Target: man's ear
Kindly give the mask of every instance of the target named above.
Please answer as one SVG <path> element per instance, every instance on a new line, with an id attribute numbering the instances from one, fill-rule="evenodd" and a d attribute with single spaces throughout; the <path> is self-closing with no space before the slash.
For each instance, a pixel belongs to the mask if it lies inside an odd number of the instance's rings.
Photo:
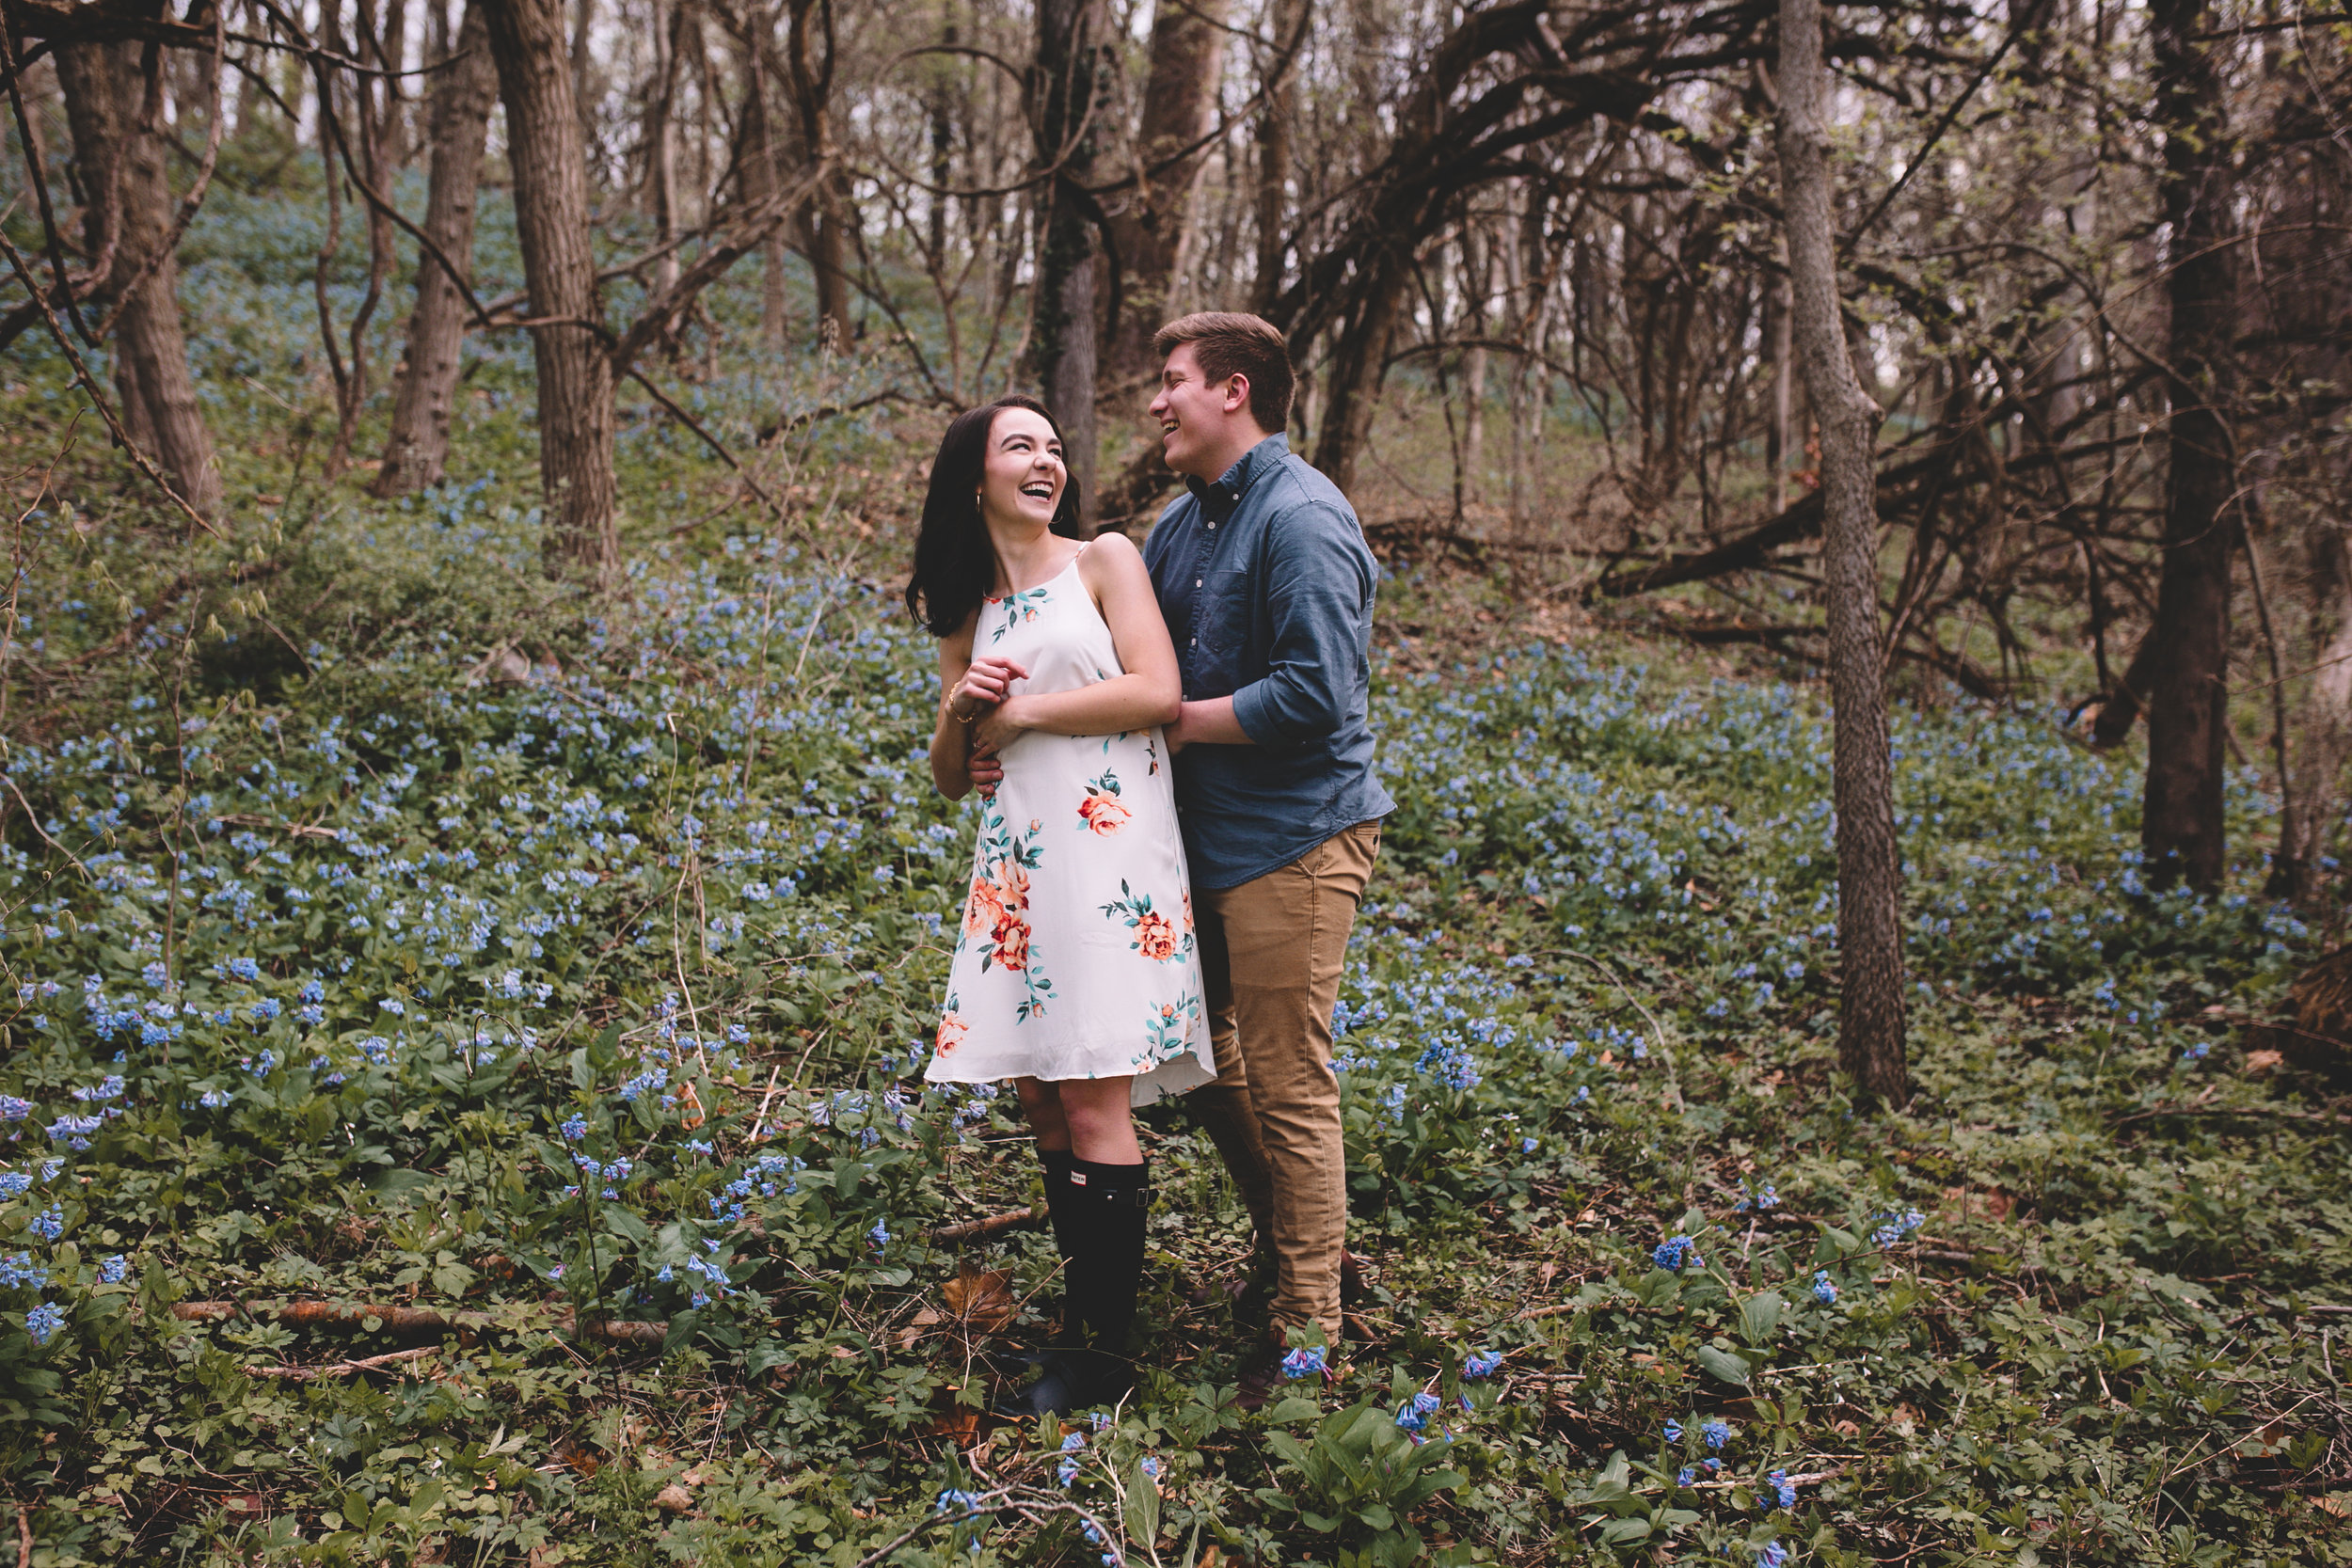
<path id="1" fill-rule="evenodd" d="M 1224 409 L 1228 414 L 1241 411 L 1248 406 L 1251 389 L 1247 373 L 1235 372 L 1227 382 L 1224 397 Z"/>

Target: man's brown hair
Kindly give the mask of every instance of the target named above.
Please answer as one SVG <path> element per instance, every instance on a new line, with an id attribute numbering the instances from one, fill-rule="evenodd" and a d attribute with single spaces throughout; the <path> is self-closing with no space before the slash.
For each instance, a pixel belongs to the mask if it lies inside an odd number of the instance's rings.
<path id="1" fill-rule="evenodd" d="M 1164 358 L 1181 345 L 1191 343 L 1204 376 L 1211 385 L 1222 383 L 1238 373 L 1248 378 L 1251 418 L 1269 435 L 1285 431 L 1295 394 L 1295 379 L 1283 334 L 1270 323 L 1255 315 L 1235 312 L 1205 311 L 1188 314 L 1161 327 L 1152 338 L 1153 352 Z"/>

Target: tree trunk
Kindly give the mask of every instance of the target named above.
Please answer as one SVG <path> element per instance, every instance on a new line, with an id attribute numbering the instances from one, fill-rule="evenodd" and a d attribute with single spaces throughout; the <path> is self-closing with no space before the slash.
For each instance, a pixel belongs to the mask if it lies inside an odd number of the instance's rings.
<path id="1" fill-rule="evenodd" d="M 1791 415 L 1793 365 L 1790 340 L 1790 316 L 1786 281 L 1775 277 L 1767 283 L 1765 301 L 1765 337 L 1772 382 L 1767 428 L 1766 459 L 1772 477 L 1772 507 L 1775 515 L 1788 509 L 1788 445 Z"/>
<path id="2" fill-rule="evenodd" d="M 1066 458 L 1084 531 L 1090 531 L 1098 516 L 1094 488 L 1096 459 L 1095 402 L 1102 322 L 1100 281 L 1103 261 L 1092 199 L 1082 187 L 1091 181 L 1101 143 L 1109 77 L 1109 26 L 1104 0 L 1040 0 L 1036 60 L 1041 115 L 1038 148 L 1041 164 L 1056 168 L 1041 222 L 1029 353 L 1033 375 L 1063 432 Z"/>
<path id="3" fill-rule="evenodd" d="M 1820 0 L 1781 0 L 1778 145 L 1791 280 L 1793 332 L 1809 397 L 1821 429 L 1824 514 L 1822 552 L 1835 718 L 1835 801 L 1839 878 L 1840 1064 L 1868 1101 L 1898 1107 L 1908 1100 L 1900 921 L 1900 860 L 1896 837 L 1887 721 L 1883 688 L 1875 501 L 1875 439 L 1882 413 L 1856 378 L 1840 324 Z"/>
<path id="4" fill-rule="evenodd" d="M 1209 148 L 1204 144 L 1177 158 L 1212 131 L 1223 64 L 1227 0 L 1193 0 L 1187 5 L 1161 4 L 1155 13 L 1150 51 L 1150 64 L 1135 152 L 1141 182 L 1110 215 L 1110 244 L 1118 258 L 1122 294 L 1118 306 L 1120 327 L 1104 367 L 1106 384 L 1117 388 L 1156 378 L 1159 366 L 1151 355 L 1152 335 L 1169 317 L 1169 290 L 1194 218 L 1198 182 Z"/>
<path id="5" fill-rule="evenodd" d="M 593 36 L 596 18 L 596 0 L 575 0 L 572 35 L 569 51 L 573 100 L 580 122 L 580 132 L 583 149 L 593 147 L 596 139 L 594 74 L 595 65 Z"/>
<path id="6" fill-rule="evenodd" d="M 791 88 L 800 119 L 803 154 L 812 164 L 835 159 L 831 103 L 835 44 L 831 0 L 791 0 L 787 43 Z M 804 217 L 804 232 L 816 287 L 818 340 L 821 346 L 837 347 L 848 341 L 850 327 L 847 226 L 855 220 L 850 207 L 846 179 L 836 167 L 821 184 Z"/>
<path id="7" fill-rule="evenodd" d="M 532 315 L 545 323 L 533 327 L 543 494 L 548 518 L 545 546 L 550 570 L 580 570 L 602 582 L 617 569 L 613 382 L 610 358 L 601 341 L 585 161 L 565 45 L 561 0 L 481 0 L 505 108 L 517 227 Z"/>
<path id="8" fill-rule="evenodd" d="M 438 261 L 422 254 L 418 261 L 417 300 L 408 324 L 405 372 L 397 393 L 388 445 L 373 492 L 381 497 L 400 495 L 438 483 L 444 476 L 468 311 L 459 291 Z M 469 4 L 452 51 L 460 57 L 434 76 L 430 101 L 430 187 L 423 230 L 442 253 L 470 275 L 479 179 L 485 154 L 487 119 L 498 90 L 497 70 L 488 56 L 485 19 L 479 5 Z"/>
<path id="9" fill-rule="evenodd" d="M 951 182 L 956 97 L 948 72 L 942 71 L 931 93 L 929 106 L 930 167 L 930 182 L 937 190 L 928 196 L 929 261 L 944 278 L 949 271 L 946 250 L 951 198 L 937 192 L 948 189 Z M 959 29 L 952 17 L 943 22 L 940 43 L 951 50 L 960 44 Z M 950 310 L 948 323 L 952 330 L 953 316 Z"/>
<path id="10" fill-rule="evenodd" d="M 1279 78 L 1267 87 L 1257 123 L 1258 157 L 1256 202 L 1257 259 L 1254 307 L 1262 313 L 1270 309 L 1281 291 L 1284 270 L 1287 190 L 1291 176 L 1292 140 L 1295 117 L 1297 61 L 1311 0 L 1275 0 L 1273 34 L 1277 42 Z"/>
<path id="11" fill-rule="evenodd" d="M 1482 341 L 1493 332 L 1490 309 L 1494 289 L 1494 246 L 1474 223 L 1466 221 L 1461 237 L 1462 277 L 1467 307 L 1465 322 L 1472 336 L 1482 342 L 1466 352 L 1463 377 L 1464 420 L 1462 443 L 1465 500 L 1473 507 L 1482 499 L 1484 461 L 1485 417 L 1489 355 Z"/>
<path id="12" fill-rule="evenodd" d="M 1370 437 L 1391 341 L 1406 298 L 1409 270 L 1406 258 L 1386 249 L 1374 260 L 1375 276 L 1363 289 L 1359 311 L 1343 326 L 1323 378 L 1328 400 L 1323 413 L 1313 464 L 1343 491 L 1353 489 L 1358 463 Z"/>
<path id="13" fill-rule="evenodd" d="M 764 5 L 747 7 L 743 20 L 746 35 L 739 40 L 742 103 L 739 115 L 738 198 L 748 208 L 769 201 L 777 190 L 779 163 L 768 80 L 762 55 L 771 17 Z M 786 342 L 788 312 L 786 264 L 787 249 L 780 228 L 763 245 L 761 341 L 770 351 L 781 349 Z"/>
<path id="14" fill-rule="evenodd" d="M 409 80 L 394 74 L 382 80 L 383 110 L 381 120 L 382 159 L 387 169 L 395 172 L 406 168 L 411 152 L 405 89 Z M 386 71 L 397 73 L 405 70 L 409 6 L 407 0 L 384 0 L 387 6 L 381 36 L 380 63 Z M 389 176 L 380 188 L 390 193 Z"/>
<path id="15" fill-rule="evenodd" d="M 116 288 L 138 276 L 170 233 L 174 211 L 159 135 L 141 126 L 140 44 L 60 43 L 54 51 L 74 143 L 74 159 L 85 191 L 94 196 L 83 212 L 86 243 L 94 256 L 102 250 L 111 230 L 117 248 L 109 275 Z M 110 328 L 115 341 L 114 372 L 125 433 L 153 458 L 179 493 L 201 515 L 217 515 L 224 496 L 215 452 L 195 394 L 177 297 L 176 261 L 167 256 L 119 304 Z M 114 298 L 111 289 L 101 289 L 101 301 Z"/>
<path id="16" fill-rule="evenodd" d="M 369 253 L 366 291 L 348 325 L 350 373 L 339 412 L 339 429 L 325 468 L 330 477 L 341 473 L 348 461 L 358 420 L 372 390 L 367 328 L 379 303 L 394 257 L 394 228 L 389 214 L 369 202 L 366 218 Z M 387 155 L 387 126 L 397 119 L 398 102 L 392 81 L 356 76 L 352 101 L 358 167 L 370 187 L 389 195 L 393 188 L 393 166 Z M 386 55 L 373 0 L 357 0 L 352 50 L 356 58 L 373 58 L 381 65 Z M 331 2 L 321 14 L 331 16 Z"/>
<path id="17" fill-rule="evenodd" d="M 689 0 L 670 0 L 665 10 L 657 0 L 655 43 L 657 51 L 656 78 L 647 106 L 644 132 L 646 166 L 644 198 L 658 245 L 668 245 L 677 234 L 675 101 L 678 79 L 679 49 Z M 676 283 L 680 266 L 675 251 L 666 251 L 655 264 L 653 293 L 658 295 Z"/>
<path id="18" fill-rule="evenodd" d="M 2218 889 L 2227 867 L 2223 790 L 2229 717 L 2227 670 L 2233 530 L 2232 438 L 2221 409 L 2234 283 L 2227 163 L 2219 82 L 2197 37 L 2208 24 L 2204 0 L 2154 0 L 2150 11 L 2159 121 L 2166 131 L 2163 215 L 2169 228 L 2167 477 L 2162 562 L 2153 636 L 2160 652 L 2152 685 L 2142 835 L 2150 882 L 2159 888 L 2182 880 L 2201 892 Z"/>

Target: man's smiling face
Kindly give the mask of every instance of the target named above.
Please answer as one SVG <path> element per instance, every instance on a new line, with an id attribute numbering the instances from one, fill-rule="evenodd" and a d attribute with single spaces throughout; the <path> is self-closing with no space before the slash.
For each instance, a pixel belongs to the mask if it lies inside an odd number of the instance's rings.
<path id="1" fill-rule="evenodd" d="M 1223 465 L 1210 470 L 1204 467 L 1232 443 L 1232 410 L 1230 405 L 1234 377 L 1222 384 L 1211 384 L 1201 370 L 1194 343 L 1177 344 L 1165 362 L 1160 389 L 1149 411 L 1161 429 L 1165 459 L 1172 471 L 1212 481 L 1220 476 Z"/>

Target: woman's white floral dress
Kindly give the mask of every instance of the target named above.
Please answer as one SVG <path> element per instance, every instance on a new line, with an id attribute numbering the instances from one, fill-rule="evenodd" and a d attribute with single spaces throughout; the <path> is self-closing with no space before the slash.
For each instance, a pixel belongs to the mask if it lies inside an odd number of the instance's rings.
<path id="1" fill-rule="evenodd" d="M 1187 877 L 1164 746 L 1157 729 L 1109 736 L 1068 736 L 1027 731 L 1002 752 L 1004 777 L 992 799 L 983 800 L 972 878 L 928 1079 L 983 1083 L 1022 1075 L 1051 1081 L 1133 1075 L 1136 1105 L 1197 1087 L 1216 1076 Z M 1009 657 L 1030 672 L 1013 691 L 1044 694 L 1078 689 L 1121 673 L 1111 633 L 1078 574 L 1076 560 L 1047 584 L 983 602 L 975 629 L 975 656 Z"/>

